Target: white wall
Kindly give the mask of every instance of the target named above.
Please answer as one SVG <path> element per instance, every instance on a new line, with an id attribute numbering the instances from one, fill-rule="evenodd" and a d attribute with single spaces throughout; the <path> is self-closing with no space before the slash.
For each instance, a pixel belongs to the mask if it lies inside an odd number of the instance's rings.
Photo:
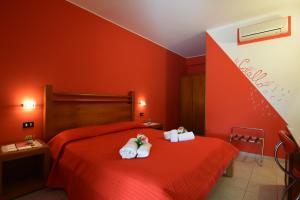
<path id="1" fill-rule="evenodd" d="M 295 4 L 273 13 L 268 13 L 263 16 L 258 16 L 258 17 L 217 28 L 209 30 L 207 32 L 236 64 L 245 75 L 263 95 L 289 125 L 293 127 L 300 132 L 300 108 L 300 3 Z M 275 18 L 279 16 L 291 16 L 292 26 L 292 35 L 289 37 L 280 38 L 242 45 L 237 46 L 237 28 L 250 24 L 258 23 L 267 19 Z M 253 75 L 261 70 L 260 79 L 253 78 Z M 253 102 L 253 107 L 257 106 L 258 102 Z"/>

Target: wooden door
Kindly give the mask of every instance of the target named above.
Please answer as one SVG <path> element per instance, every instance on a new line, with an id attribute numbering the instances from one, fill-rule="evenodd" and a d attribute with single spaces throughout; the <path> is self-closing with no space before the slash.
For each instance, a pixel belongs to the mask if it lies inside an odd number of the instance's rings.
<path id="1" fill-rule="evenodd" d="M 186 77 L 181 78 L 181 95 L 180 93 L 181 103 L 180 114 L 181 118 L 180 125 L 185 127 L 188 130 L 193 130 L 193 122 L 192 118 L 193 112 L 193 80 L 190 76 L 186 76 Z"/>
<path id="2" fill-rule="evenodd" d="M 193 76 L 193 130 L 196 134 L 203 135 L 204 135 L 205 125 L 205 74 L 199 74 L 201 75 Z"/>
<path id="3" fill-rule="evenodd" d="M 181 126 L 183 126 L 189 131 L 193 131 L 195 134 L 204 135 L 205 125 L 205 74 L 201 74 L 199 75 L 195 75 L 183 77 L 181 80 L 181 110 L 180 108 L 181 114 Z"/>

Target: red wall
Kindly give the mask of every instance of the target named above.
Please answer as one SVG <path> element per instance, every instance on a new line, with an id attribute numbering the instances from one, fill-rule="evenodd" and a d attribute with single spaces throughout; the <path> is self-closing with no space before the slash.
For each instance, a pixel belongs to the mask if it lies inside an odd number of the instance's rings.
<path id="1" fill-rule="evenodd" d="M 198 56 L 194 57 L 186 58 L 186 66 L 187 74 L 194 74 L 205 73 L 205 67 L 206 59 L 205 55 L 201 55 L 203 56 Z"/>
<path id="2" fill-rule="evenodd" d="M 0 42 L 1 46 L 0 51 L 0 119 L 1 130 L 0 143 L 13 142 L 24 138 L 25 134 L 33 134 L 39 138 L 42 133 L 43 89 L 45 84 L 52 84 L 57 91 L 104 93 L 126 93 L 130 90 L 135 90 L 137 99 L 145 98 L 147 103 L 144 120 L 150 118 L 154 121 L 165 123 L 167 128 L 178 126 L 179 110 L 179 79 L 184 73 L 185 59 L 169 51 L 92 14 L 85 11 L 65 1 L 59 0 L 44 0 L 8 1 L 0 1 Z M 25 98 L 33 98 L 37 103 L 37 108 L 32 111 L 25 111 L 19 106 Z M 35 120 L 35 128 L 27 130 L 22 130 L 22 122 L 26 120 Z M 135 117 L 138 117 L 138 109 Z"/>
<path id="3" fill-rule="evenodd" d="M 265 151 L 266 155 L 273 156 L 274 147 L 278 140 L 277 133 L 280 129 L 284 129 L 286 125 L 285 121 L 280 116 L 243 74 L 234 63 L 207 33 L 206 46 L 207 46 L 206 63 L 207 68 L 206 73 L 206 135 L 211 136 L 215 136 L 223 138 L 227 140 L 232 126 L 240 126 L 262 128 L 265 130 Z M 241 150 L 257 153 L 259 152 L 257 146 L 251 145 L 244 145 L 239 146 Z M 253 102 L 256 102 L 254 106 Z"/>

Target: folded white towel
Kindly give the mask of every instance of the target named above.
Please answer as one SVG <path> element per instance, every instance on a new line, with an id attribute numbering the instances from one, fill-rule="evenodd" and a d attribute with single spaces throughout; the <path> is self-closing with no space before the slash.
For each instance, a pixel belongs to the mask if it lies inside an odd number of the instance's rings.
<path id="1" fill-rule="evenodd" d="M 138 146 L 136 142 L 136 138 L 132 138 L 130 139 L 129 139 L 127 143 L 119 150 L 120 156 L 121 154 L 122 159 L 130 159 L 136 157 L 137 153 Z"/>
<path id="2" fill-rule="evenodd" d="M 178 139 L 179 141 L 183 141 L 194 140 L 195 138 L 195 136 L 193 132 L 184 132 L 186 133 L 178 134 Z"/>
<path id="3" fill-rule="evenodd" d="M 153 145 L 149 143 L 145 143 L 139 147 L 137 151 L 137 157 L 140 158 L 148 157 L 150 153 L 150 150 L 152 146 Z"/>
<path id="4" fill-rule="evenodd" d="M 172 132 L 170 136 L 170 141 L 173 142 L 178 142 L 178 135 L 180 135 L 176 132 Z"/>
<path id="5" fill-rule="evenodd" d="M 165 132 L 164 133 L 164 137 L 166 140 L 170 140 L 171 138 L 171 134 L 173 133 L 177 133 L 179 132 L 175 129 Z"/>

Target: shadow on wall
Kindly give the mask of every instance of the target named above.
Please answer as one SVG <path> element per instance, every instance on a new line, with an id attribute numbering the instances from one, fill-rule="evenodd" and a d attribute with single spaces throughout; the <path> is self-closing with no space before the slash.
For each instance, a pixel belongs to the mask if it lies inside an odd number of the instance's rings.
<path id="1" fill-rule="evenodd" d="M 165 77 L 166 83 L 166 102 L 165 109 L 166 107 L 165 114 L 166 112 L 165 121 L 165 129 L 168 130 L 179 127 L 180 117 L 180 79 L 185 73 L 185 58 L 181 57 L 179 62 L 174 62 L 174 59 L 170 59 L 174 56 L 172 52 L 167 52 L 166 59 L 166 66 L 165 71 L 166 69 L 166 79 Z"/>
<path id="2" fill-rule="evenodd" d="M 206 48 L 205 44 L 205 40 L 206 35 L 205 32 L 202 32 L 185 39 L 186 40 L 181 41 L 176 44 L 170 46 L 170 49 L 174 49 L 177 52 L 186 52 L 186 54 L 182 56 L 190 57 L 197 56 L 204 54 L 205 54 L 205 50 Z M 202 46 L 201 42 L 203 42 L 204 43 Z"/>

